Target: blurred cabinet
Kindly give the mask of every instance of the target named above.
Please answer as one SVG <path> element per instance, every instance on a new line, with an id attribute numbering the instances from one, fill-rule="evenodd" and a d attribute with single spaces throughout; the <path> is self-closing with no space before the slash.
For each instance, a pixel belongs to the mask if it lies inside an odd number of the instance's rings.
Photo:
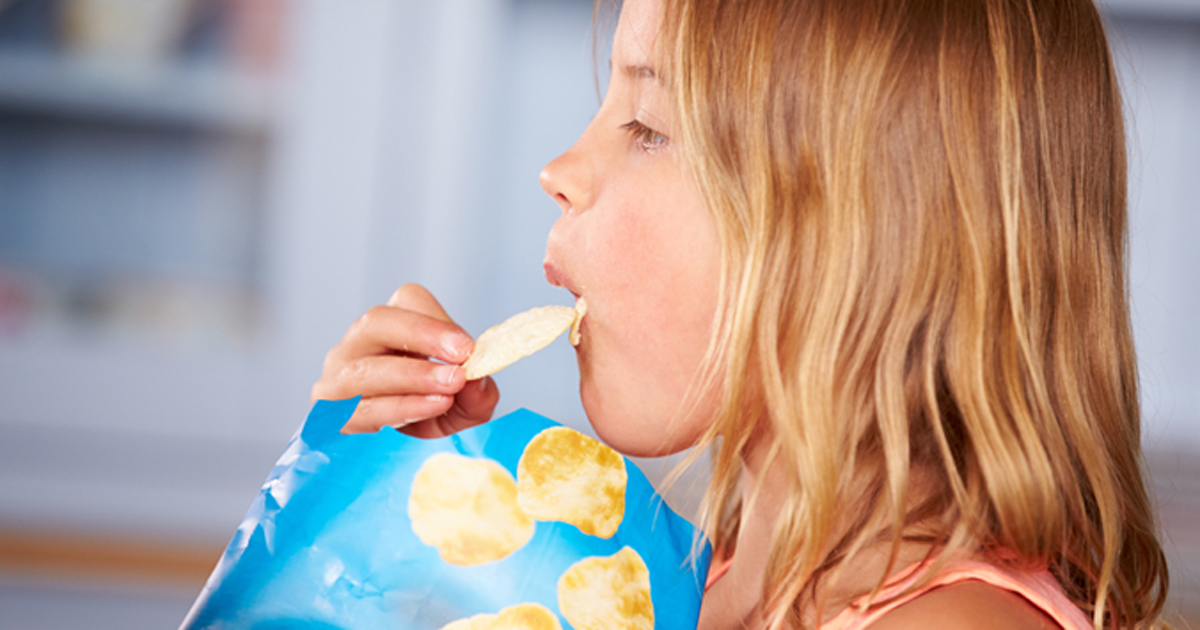
<path id="1" fill-rule="evenodd" d="M 554 205 L 543 198 L 535 176 L 540 165 L 570 144 L 595 106 L 584 43 L 590 21 L 590 3 L 555 0 L 543 4 L 565 18 L 579 82 L 538 79 L 543 94 L 582 94 L 582 109 L 563 119 L 567 133 L 544 133 L 554 116 L 509 139 L 489 130 L 505 130 L 506 107 L 527 91 L 514 67 L 503 68 L 515 7 L 527 16 L 544 12 L 524 0 L 185 0 L 182 25 L 164 27 L 172 36 L 104 46 L 105 26 L 94 31 L 69 22 L 107 5 L 112 12 L 175 0 L 0 0 L 0 525 L 225 541 L 308 406 L 324 354 L 367 307 L 383 301 L 401 281 L 428 284 L 468 329 L 476 331 L 529 304 L 569 298 L 544 283 L 539 261 Z M 542 146 L 519 170 L 526 184 L 515 203 L 513 191 L 498 185 L 516 167 L 508 141 L 522 148 Z M 571 401 L 574 397 L 568 369 L 536 385 Z M 536 31 L 543 36 L 565 33 L 558 18 Z M 506 213 L 516 205 L 538 222 L 526 230 L 522 217 Z M 553 97 L 526 97 L 539 107 L 557 111 Z M 494 262 L 494 255 L 519 254 L 519 263 Z M 496 239 L 496 226 L 523 238 Z M 513 264 L 525 275 L 515 286 L 509 272 Z M 529 194 L 545 207 L 524 203 Z"/>
<path id="2" fill-rule="evenodd" d="M 321 357 L 364 307 L 363 282 L 375 209 L 384 89 L 400 28 L 412 28 L 391 0 L 0 0 L 0 524 L 225 538 L 308 405 L 308 388 L 320 372 Z"/>
<path id="3" fill-rule="evenodd" d="M 284 3 L 255 0 L 193 2 L 186 0 L 10 0 L 0 8 L 0 333 L 9 342 L 31 339 L 100 341 L 142 337 L 151 343 L 236 345 L 253 334 L 258 322 L 264 181 L 273 134 L 277 33 L 286 19 Z M 239 41 L 251 37 L 269 42 L 254 56 Z M 269 16 L 239 8 L 250 3 L 274 9 Z"/>

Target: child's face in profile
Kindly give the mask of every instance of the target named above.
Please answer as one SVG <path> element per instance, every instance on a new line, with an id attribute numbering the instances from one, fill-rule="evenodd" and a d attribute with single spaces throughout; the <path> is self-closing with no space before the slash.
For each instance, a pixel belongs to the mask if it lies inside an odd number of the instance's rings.
<path id="1" fill-rule="evenodd" d="M 638 456 L 664 455 L 691 446 L 712 418 L 715 396 L 690 391 L 706 349 L 718 299 L 720 244 L 714 220 L 702 200 L 672 138 L 677 129 L 669 91 L 654 74 L 654 48 L 660 8 L 657 0 L 626 0 L 613 43 L 611 82 L 600 110 L 574 146 L 546 166 L 541 176 L 543 188 L 561 206 L 562 214 L 549 235 L 545 263 L 548 281 L 586 298 L 588 307 L 577 352 L 583 406 L 600 437 L 623 453 Z"/>

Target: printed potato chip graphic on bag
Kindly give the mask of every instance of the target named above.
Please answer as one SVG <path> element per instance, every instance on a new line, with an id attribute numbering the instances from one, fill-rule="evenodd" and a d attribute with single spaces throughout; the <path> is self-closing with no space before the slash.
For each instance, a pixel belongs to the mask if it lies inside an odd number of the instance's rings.
<path id="1" fill-rule="evenodd" d="M 413 530 L 424 543 L 437 548 L 443 560 L 451 564 L 466 566 L 478 565 L 502 559 L 525 545 L 534 534 L 534 522 L 518 506 L 516 485 L 512 477 L 504 468 L 494 461 L 439 452 L 428 458 L 414 476 L 408 503 L 408 511 Z"/>
<path id="2" fill-rule="evenodd" d="M 586 630 L 608 628 L 691 630 L 696 626 L 709 559 L 708 546 L 696 550 L 697 530 L 667 507 L 639 469 L 603 444 L 524 409 L 445 438 L 421 440 L 388 428 L 374 434 L 342 435 L 340 431 L 355 409 L 358 399 L 318 402 L 277 463 L 184 622 L 183 628 L 270 630 L 300 627 L 327 630 Z M 526 513 L 521 498 L 523 491 L 535 513 Z M 591 523 L 582 510 L 593 510 Z"/>
<path id="3" fill-rule="evenodd" d="M 494 615 L 483 613 L 464 620 L 455 621 L 445 626 L 440 630 L 561 630 L 561 626 L 553 612 L 544 606 L 530 603 L 531 604 L 520 604 L 506 608 Z"/>
<path id="4" fill-rule="evenodd" d="M 609 539 L 615 534 L 624 517 L 627 476 L 624 460 L 616 451 L 596 440 L 566 427 L 554 427 L 539 433 L 525 448 L 517 467 L 517 501 L 525 513 L 539 520 L 560 521 L 576 525 L 582 532 Z"/>
<path id="5" fill-rule="evenodd" d="M 559 579 L 557 589 L 560 610 L 575 630 L 605 630 L 611 628 L 620 628 L 630 630 L 652 630 L 654 626 L 654 610 L 651 595 L 650 573 L 640 555 L 630 547 L 625 547 L 611 557 L 593 557 L 584 559 L 574 564 Z"/>

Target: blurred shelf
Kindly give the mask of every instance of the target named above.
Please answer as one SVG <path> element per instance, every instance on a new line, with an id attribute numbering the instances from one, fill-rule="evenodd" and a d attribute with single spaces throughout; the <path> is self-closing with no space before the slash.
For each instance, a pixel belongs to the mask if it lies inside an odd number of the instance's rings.
<path id="1" fill-rule="evenodd" d="M 270 124 L 273 98 L 271 82 L 262 77 L 212 64 L 139 63 L 24 50 L 0 50 L 0 110 L 64 117 L 88 121 L 111 121 L 134 125 L 180 127 L 239 133 L 266 133 Z"/>
<path id="2" fill-rule="evenodd" d="M 190 541 L 164 541 L 130 537 L 99 536 L 92 532 L 50 532 L 43 528 L 20 529 L 0 526 L 0 574 L 10 576 L 14 574 L 64 579 L 102 579 L 106 581 L 131 581 L 163 586 L 168 584 L 198 590 L 202 587 L 223 552 L 223 548 L 214 544 L 203 545 Z"/>
<path id="3" fill-rule="evenodd" d="M 1108 14 L 1119 17 L 1200 21 L 1200 0 L 1097 0 L 1101 10 Z"/>

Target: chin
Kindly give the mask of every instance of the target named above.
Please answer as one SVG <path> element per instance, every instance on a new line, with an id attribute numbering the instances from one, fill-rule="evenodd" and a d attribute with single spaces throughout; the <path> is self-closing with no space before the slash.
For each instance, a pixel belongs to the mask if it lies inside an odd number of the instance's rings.
<path id="1" fill-rule="evenodd" d="M 658 413 L 647 407 L 629 408 L 617 401 L 609 400 L 600 393 L 600 389 L 588 379 L 582 379 L 580 389 L 582 404 L 589 421 L 599 438 L 609 446 L 626 456 L 644 458 L 663 457 L 677 453 L 691 447 L 697 442 L 699 435 L 679 434 L 668 430 L 671 413 Z"/>

